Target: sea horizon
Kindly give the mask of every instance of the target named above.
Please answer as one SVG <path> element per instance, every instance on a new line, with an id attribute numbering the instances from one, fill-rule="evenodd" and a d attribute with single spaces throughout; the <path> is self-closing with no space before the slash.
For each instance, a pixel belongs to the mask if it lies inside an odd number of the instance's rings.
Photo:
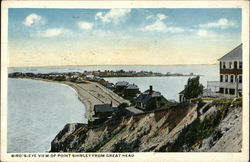
<path id="1" fill-rule="evenodd" d="M 109 64 L 105 65 L 101 64 L 91 65 L 51 65 L 45 66 L 47 65 L 43 66 L 9 66 L 6 68 L 41 68 L 45 67 L 43 68 L 52 67 L 76 67 L 93 66 L 199 66 L 206 65 L 204 66 L 209 65 L 219 65 L 219 63 L 215 63 L 213 64 L 168 64 L 164 65 L 158 64 L 160 65 L 155 64 L 149 65 L 151 64 L 141 64 L 143 65 L 137 64 L 130 65 L 116 64 Z"/>

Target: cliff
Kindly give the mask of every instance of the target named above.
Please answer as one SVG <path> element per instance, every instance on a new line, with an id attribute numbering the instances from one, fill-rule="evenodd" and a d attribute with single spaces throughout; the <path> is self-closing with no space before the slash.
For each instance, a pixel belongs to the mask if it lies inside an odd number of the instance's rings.
<path id="1" fill-rule="evenodd" d="M 195 101 L 191 103 L 179 105 L 165 110 L 160 110 L 135 116 L 117 118 L 109 120 L 102 124 L 92 126 L 84 124 L 67 124 L 51 143 L 51 152 L 163 152 L 196 151 L 241 151 L 242 136 L 241 129 L 242 108 L 241 99 L 237 100 L 220 100 L 208 101 L 204 103 L 200 101 Z"/>

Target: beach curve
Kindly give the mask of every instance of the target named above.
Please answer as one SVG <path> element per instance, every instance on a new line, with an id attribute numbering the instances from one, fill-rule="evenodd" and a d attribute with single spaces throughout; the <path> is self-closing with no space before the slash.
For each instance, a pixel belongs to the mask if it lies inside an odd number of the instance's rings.
<path id="1" fill-rule="evenodd" d="M 117 106 L 121 104 L 122 103 L 126 103 L 130 104 L 129 101 L 117 95 L 117 94 L 98 83 L 94 82 L 86 81 L 83 83 L 77 83 L 65 81 L 56 81 L 44 79 L 37 79 L 37 78 L 33 80 L 36 80 L 49 82 L 62 84 L 70 87 L 74 89 L 77 94 L 80 101 L 85 105 L 86 111 L 86 116 L 89 121 L 93 120 L 94 110 L 94 105 L 101 104 L 111 104 L 111 102 L 113 106 Z"/>

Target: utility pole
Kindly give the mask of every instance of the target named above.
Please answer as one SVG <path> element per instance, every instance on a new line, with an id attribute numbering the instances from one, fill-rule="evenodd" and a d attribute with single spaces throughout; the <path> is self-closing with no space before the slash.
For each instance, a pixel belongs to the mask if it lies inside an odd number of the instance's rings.
<path id="1" fill-rule="evenodd" d="M 239 97 L 238 90 L 238 84 L 239 80 L 238 82 L 238 77 L 236 78 L 236 82 L 235 95 L 237 99 Z"/>

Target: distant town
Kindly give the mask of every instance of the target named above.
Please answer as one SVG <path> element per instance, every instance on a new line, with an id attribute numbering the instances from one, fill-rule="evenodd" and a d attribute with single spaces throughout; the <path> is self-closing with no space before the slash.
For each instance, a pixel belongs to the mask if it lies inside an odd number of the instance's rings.
<path id="1" fill-rule="evenodd" d="M 59 81 L 59 80 L 66 81 L 72 81 L 84 79 L 91 80 L 99 79 L 101 76 L 102 78 L 109 77 L 155 77 L 174 76 L 198 76 L 191 72 L 190 74 L 186 74 L 176 73 L 166 72 L 165 74 L 157 72 L 147 71 L 138 71 L 140 72 L 134 71 L 125 71 L 122 69 L 120 70 L 115 71 L 111 70 L 107 70 L 101 71 L 100 70 L 94 71 L 84 71 L 83 73 L 79 72 L 56 73 L 35 73 L 29 72 L 25 73 L 19 72 L 10 73 L 9 76 L 10 77 L 36 77 L 46 79 L 51 79 Z"/>

